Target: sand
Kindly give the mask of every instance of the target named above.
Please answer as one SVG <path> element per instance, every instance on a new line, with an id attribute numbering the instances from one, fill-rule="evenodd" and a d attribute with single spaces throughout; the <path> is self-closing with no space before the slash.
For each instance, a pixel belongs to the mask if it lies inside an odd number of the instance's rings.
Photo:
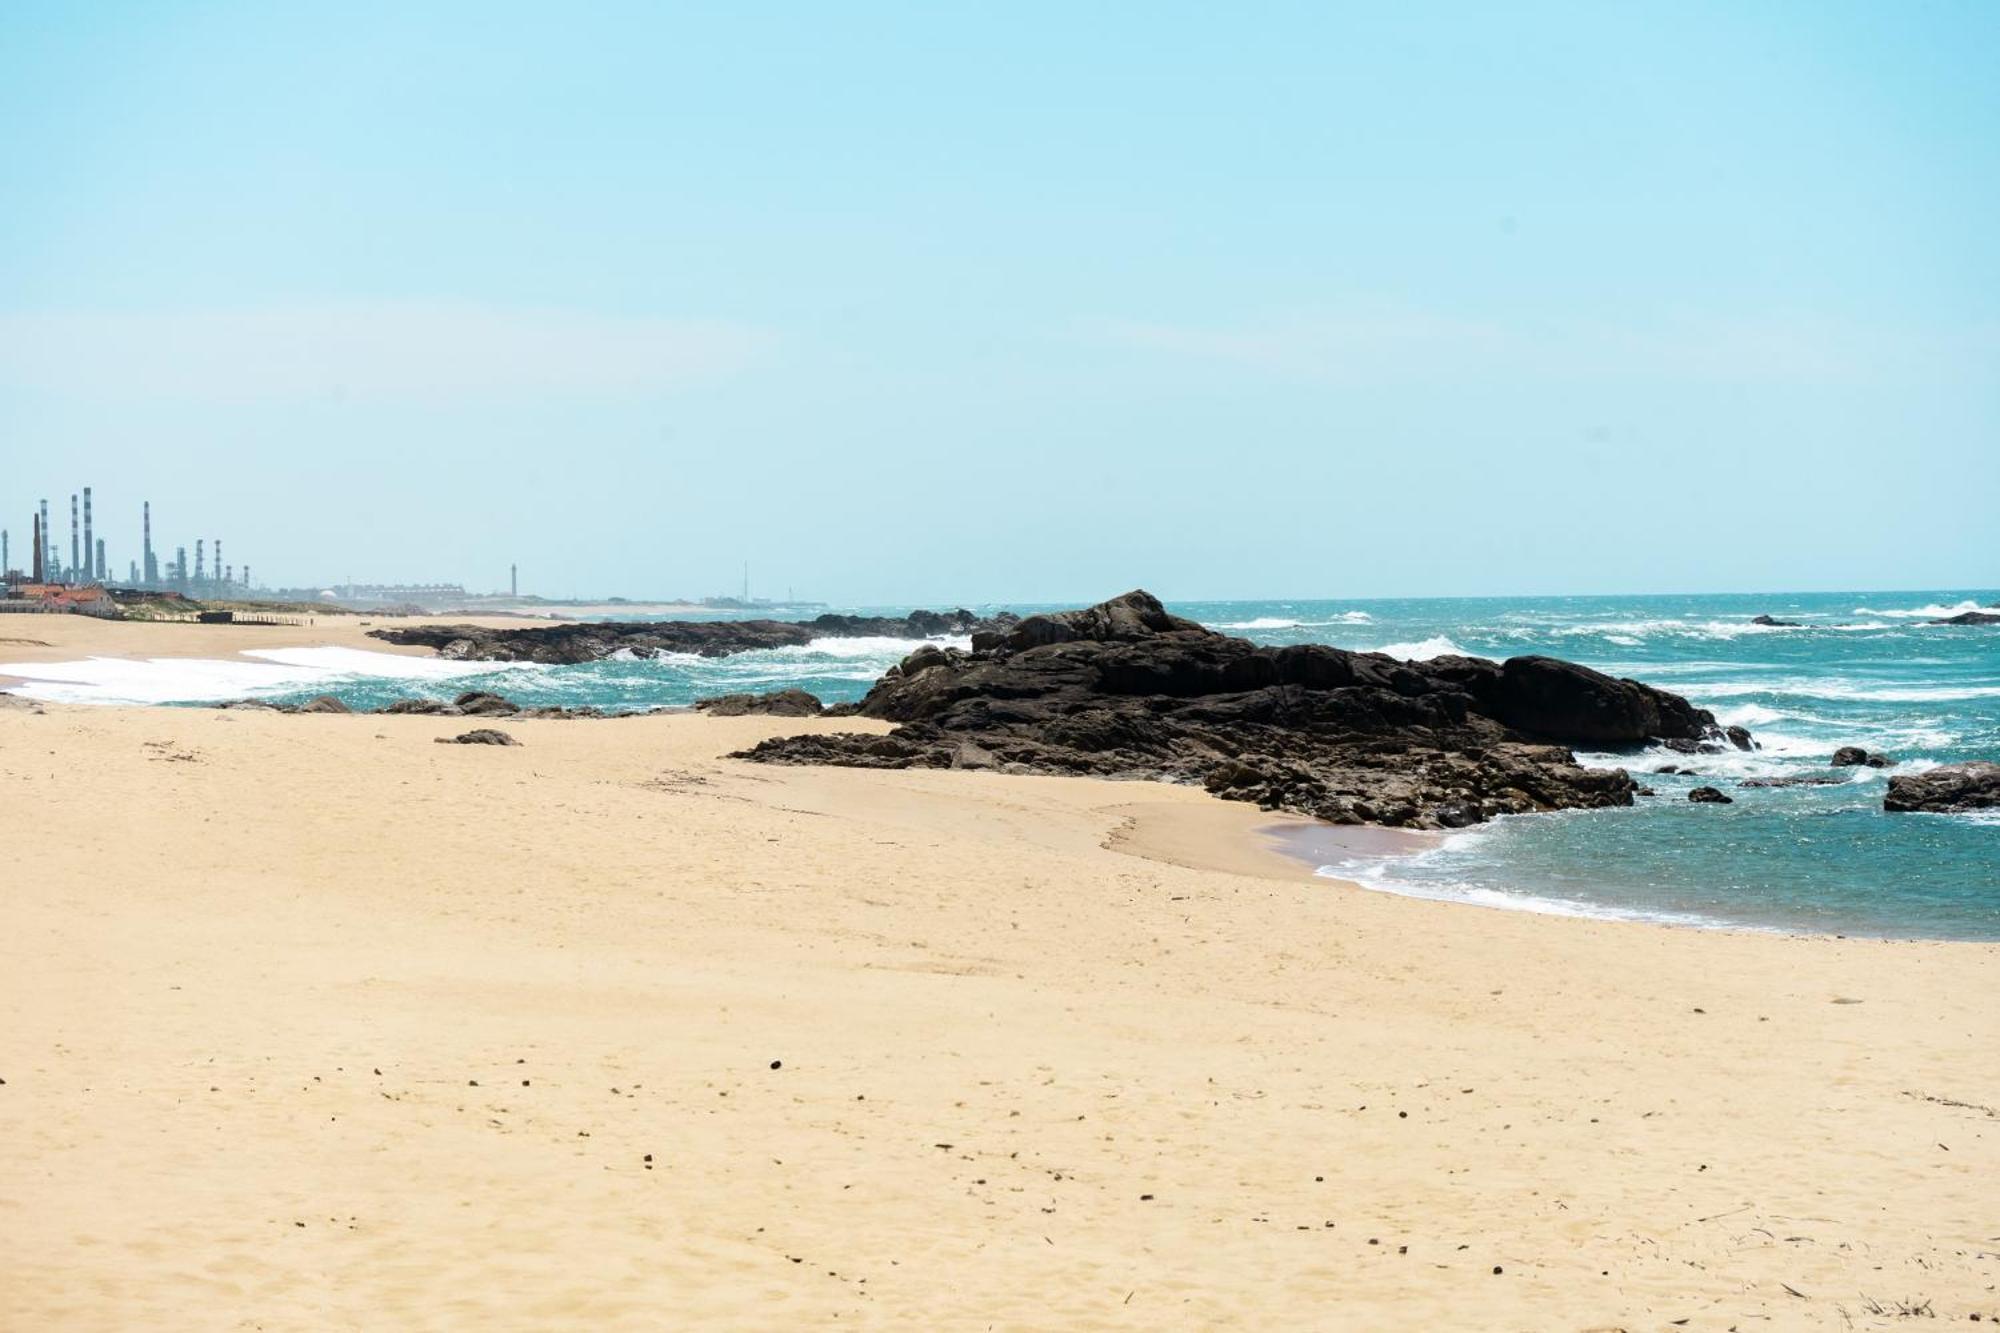
<path id="1" fill-rule="evenodd" d="M 1543 917 L 1395 898 L 1312 878 L 1258 835 L 1270 817 L 1183 788 L 971 773 L 767 769 L 718 757 L 767 733 L 857 724 L 681 715 L 601 722 L 504 723 L 521 748 L 437 746 L 453 719 L 0 706 L 7 867 L 0 957 L 0 1326 L 8 1329 L 906 1327 L 1691 1329 L 1908 1326 L 1899 1309 L 2000 1319 L 2000 947 L 1764 936 Z M 132 628 L 22 616 L 0 633 L 88 637 Z"/>

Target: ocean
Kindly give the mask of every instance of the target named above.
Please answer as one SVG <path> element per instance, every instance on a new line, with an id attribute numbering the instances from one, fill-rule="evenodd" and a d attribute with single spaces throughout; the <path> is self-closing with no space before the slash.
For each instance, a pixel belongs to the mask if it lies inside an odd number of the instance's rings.
<path id="1" fill-rule="evenodd" d="M 1967 758 L 2000 759 L 2000 627 L 1931 626 L 1922 622 L 1999 601 L 1994 589 L 1913 592 L 1604 597 L 1172 602 L 1174 612 L 1265 644 L 1319 642 L 1401 656 L 1552 654 L 1675 691 L 1756 734 L 1756 752 L 1690 757 L 1667 752 L 1581 756 L 1586 762 L 1627 767 L 1658 793 L 1630 809 L 1512 817 L 1445 836 L 1416 854 L 1342 857 L 1325 871 L 1385 891 L 1535 911 L 1710 926 L 1893 937 L 2000 939 L 2000 815 L 1887 815 L 1880 806 L 1889 775 Z M 79 702 L 195 703 L 248 695 L 288 700 L 329 692 L 358 707 L 484 687 L 524 703 L 631 708 L 686 704 L 714 693 L 799 686 L 830 702 L 854 699 L 916 643 L 897 639 L 823 639 L 808 646 L 711 659 L 616 660 L 561 667 L 443 662 L 337 649 L 273 650 L 248 663 L 96 662 L 0 670 L 39 678 L 20 692 Z M 1740 788 L 1744 779 L 1824 773 L 1834 749 L 1847 744 L 1887 753 L 1897 768 L 1842 770 L 1839 786 Z M 1734 805 L 1693 805 L 1685 797 L 1698 784 L 1723 788 Z M 1758 614 L 1799 622 L 1798 629 L 1755 626 Z M 1654 774 L 1664 765 L 1696 769 L 1694 776 Z"/>

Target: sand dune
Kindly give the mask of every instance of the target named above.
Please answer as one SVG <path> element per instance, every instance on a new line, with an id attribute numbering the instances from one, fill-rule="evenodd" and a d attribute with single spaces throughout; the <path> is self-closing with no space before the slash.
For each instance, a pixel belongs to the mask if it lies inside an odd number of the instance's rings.
<path id="1" fill-rule="evenodd" d="M 1178 788 L 975 774 L 754 769 L 716 756 L 774 731 L 838 724 L 686 716 L 508 724 L 522 748 L 435 746 L 450 719 L 0 708 L 0 784 L 9 810 L 0 969 L 0 1325 L 8 1328 L 911 1327 L 1715 1328 L 1903 1327 L 1899 1304 L 1955 1321 L 2000 1317 L 1999 948 L 1732 935 L 1537 917 L 1385 897 L 1314 880 L 1257 844 L 1258 812 Z"/>

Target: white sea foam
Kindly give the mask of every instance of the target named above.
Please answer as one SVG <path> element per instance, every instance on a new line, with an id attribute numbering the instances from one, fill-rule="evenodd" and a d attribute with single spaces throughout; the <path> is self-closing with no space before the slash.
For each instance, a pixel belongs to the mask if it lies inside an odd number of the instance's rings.
<path id="1" fill-rule="evenodd" d="M 1364 611 L 1352 610 L 1336 614 L 1333 618 L 1324 620 L 1305 620 L 1277 617 L 1259 617 L 1245 621 L 1216 623 L 1213 628 L 1224 630 L 1270 630 L 1300 628 L 1315 628 L 1339 625 L 1366 624 L 1372 622 L 1372 616 Z"/>
<path id="2" fill-rule="evenodd" d="M 1438 635 L 1418 641 L 1393 643 L 1371 650 L 1404 661 L 1426 661 L 1445 655 L 1475 656 L 1446 636 Z"/>
<path id="3" fill-rule="evenodd" d="M 970 636 L 908 639 L 882 636 L 816 638 L 804 646 L 790 646 L 772 650 L 773 655 L 788 656 L 816 655 L 838 658 L 886 658 L 898 660 L 925 646 L 966 650 L 971 646 Z"/>
<path id="4" fill-rule="evenodd" d="M 213 701 L 280 694 L 362 678 L 438 681 L 508 670 L 543 670 L 535 665 L 460 662 L 330 646 L 251 650 L 243 656 L 260 660 L 168 658 L 133 659 L 100 657 L 68 662 L 0 664 L 0 675 L 17 676 L 28 683 L 12 689 L 23 696 L 64 703 L 131 705 Z"/>
<path id="5" fill-rule="evenodd" d="M 1859 615 L 1882 616 L 1906 619 L 1935 619 L 1958 615 L 1966 612 L 1991 609 L 1970 598 L 1948 605 L 1934 603 L 1916 608 L 1880 609 L 1856 607 L 1853 613 Z"/>

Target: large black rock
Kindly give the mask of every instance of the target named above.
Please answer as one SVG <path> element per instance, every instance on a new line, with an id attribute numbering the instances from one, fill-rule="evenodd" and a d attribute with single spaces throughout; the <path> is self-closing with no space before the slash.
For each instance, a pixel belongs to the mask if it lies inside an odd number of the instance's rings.
<path id="1" fill-rule="evenodd" d="M 1982 760 L 1938 767 L 1924 772 L 1890 777 L 1883 809 L 1892 812 L 1921 812 L 1956 813 L 2000 807 L 2000 765 Z"/>
<path id="2" fill-rule="evenodd" d="M 1719 747 L 1723 737 L 1710 714 L 1671 694 L 1546 657 L 1518 658 L 1505 663 L 1455 656 L 1417 663 L 1319 645 L 1262 647 L 1172 615 L 1142 590 L 1084 610 L 1030 617 L 1007 629 L 978 633 L 971 652 L 926 646 L 884 675 L 853 711 L 900 724 L 891 735 L 837 734 L 773 738 L 742 754 L 760 762 L 889 767 L 965 767 L 1199 783 L 1222 795 L 1347 823 L 1371 822 L 1429 828 L 1455 827 L 1505 813 L 1631 804 L 1638 785 L 1622 769 L 1583 768 L 1566 746 L 1631 750 L 1657 741 Z"/>

